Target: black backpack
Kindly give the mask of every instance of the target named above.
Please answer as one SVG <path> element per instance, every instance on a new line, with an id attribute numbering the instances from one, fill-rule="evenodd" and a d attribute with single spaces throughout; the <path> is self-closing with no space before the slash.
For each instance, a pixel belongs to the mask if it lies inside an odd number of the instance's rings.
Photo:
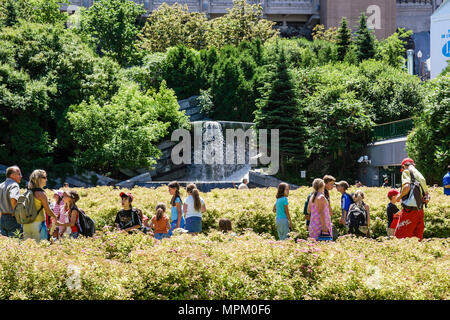
<path id="1" fill-rule="evenodd" d="M 349 229 L 349 233 L 353 234 L 362 235 L 362 234 L 359 229 L 359 228 L 363 226 L 367 226 L 367 213 L 366 211 L 364 202 L 363 202 L 361 207 L 356 204 L 355 203 L 350 206 L 349 211 L 347 216 L 347 220 Z"/>
<path id="2" fill-rule="evenodd" d="M 78 217 L 79 224 L 78 228 L 80 234 L 86 237 L 92 237 L 95 233 L 95 222 L 93 219 L 86 215 L 84 211 L 76 207 L 73 207 L 72 210 L 77 210 L 79 214 Z"/>

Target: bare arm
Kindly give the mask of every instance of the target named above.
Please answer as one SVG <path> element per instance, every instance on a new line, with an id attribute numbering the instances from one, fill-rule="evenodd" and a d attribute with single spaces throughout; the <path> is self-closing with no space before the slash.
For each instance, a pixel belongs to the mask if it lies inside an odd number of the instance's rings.
<path id="1" fill-rule="evenodd" d="M 16 205 L 17 205 L 17 200 L 12 198 L 10 200 L 13 211 L 14 210 Z"/>
<path id="2" fill-rule="evenodd" d="M 183 209 L 184 217 L 186 217 L 187 208 L 187 204 L 185 202 L 183 205 Z"/>
<path id="3" fill-rule="evenodd" d="M 396 202 L 399 202 L 403 197 L 409 193 L 410 189 L 410 185 L 409 183 L 405 183 L 403 186 L 401 191 L 402 191 L 397 197 Z"/>
<path id="4" fill-rule="evenodd" d="M 76 210 L 72 210 L 70 214 L 70 219 L 69 223 L 57 223 L 57 226 L 66 227 L 70 227 L 75 226 L 77 218 L 78 218 L 78 212 Z"/>
<path id="5" fill-rule="evenodd" d="M 276 213 L 276 203 L 273 207 L 273 212 Z"/>
<path id="6" fill-rule="evenodd" d="M 286 205 L 284 206 L 285 210 L 286 216 L 289 222 L 289 226 L 291 230 L 293 229 L 292 224 L 291 218 L 290 217 L 288 205 Z"/>
<path id="7" fill-rule="evenodd" d="M 203 214 L 205 211 L 206 213 L 206 206 L 203 202 L 201 210 Z"/>
<path id="8" fill-rule="evenodd" d="M 177 223 L 176 228 L 179 228 L 180 226 L 182 214 L 181 211 L 181 205 L 180 203 L 176 203 L 177 213 L 178 211 L 177 219 Z"/>

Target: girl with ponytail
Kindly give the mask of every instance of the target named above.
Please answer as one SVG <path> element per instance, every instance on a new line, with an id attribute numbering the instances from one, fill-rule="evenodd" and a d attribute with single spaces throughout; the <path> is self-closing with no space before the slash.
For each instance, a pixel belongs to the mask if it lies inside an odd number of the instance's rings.
<path id="1" fill-rule="evenodd" d="M 183 207 L 183 211 L 185 212 L 186 218 L 186 228 L 188 232 L 194 235 L 202 231 L 202 213 L 206 212 L 206 208 L 204 200 L 200 197 L 199 192 L 195 184 L 189 184 L 186 188 L 188 196 L 185 200 Z"/>
<path id="2" fill-rule="evenodd" d="M 151 220 L 150 224 L 150 228 L 153 229 L 155 239 L 161 240 L 164 238 L 168 238 L 169 236 L 168 232 L 171 226 L 170 227 L 169 217 L 165 214 L 166 210 L 166 207 L 164 203 L 158 203 L 156 207 L 156 214 Z"/>
<path id="3" fill-rule="evenodd" d="M 273 208 L 273 212 L 277 213 L 276 214 L 276 223 L 278 235 L 280 240 L 284 240 L 288 237 L 288 233 L 293 229 L 291 218 L 289 212 L 288 204 L 289 186 L 287 183 L 280 183 L 278 187 L 276 198 L 276 202 Z"/>
<path id="4" fill-rule="evenodd" d="M 309 227 L 309 236 L 317 240 L 321 234 L 331 235 L 332 232 L 331 221 L 328 202 L 324 195 L 325 184 L 323 180 L 318 178 L 313 181 L 312 187 L 313 186 L 314 191 L 308 204 L 308 212 L 311 212 L 311 215 Z"/>
<path id="5" fill-rule="evenodd" d="M 168 192 L 172 195 L 171 204 L 171 228 L 169 231 L 169 235 L 171 236 L 174 230 L 178 228 L 184 228 L 185 224 L 185 220 L 183 216 L 182 199 L 181 201 L 180 187 L 179 182 L 174 181 L 168 184 Z"/>

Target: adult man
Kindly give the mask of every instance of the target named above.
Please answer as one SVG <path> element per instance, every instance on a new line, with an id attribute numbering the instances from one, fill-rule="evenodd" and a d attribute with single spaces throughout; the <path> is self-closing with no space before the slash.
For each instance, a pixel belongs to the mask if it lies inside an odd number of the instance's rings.
<path id="1" fill-rule="evenodd" d="M 20 168 L 16 166 L 12 166 L 6 169 L 6 180 L 0 184 L 0 211 L 1 215 L 0 220 L 0 224 L 1 234 L 4 236 L 13 237 L 17 231 L 22 233 L 22 226 L 17 222 L 13 212 L 20 194 L 20 189 L 19 184 L 21 180 L 22 176 Z"/>
<path id="2" fill-rule="evenodd" d="M 450 165 L 448 165 L 448 170 L 447 174 L 443 177 L 443 182 L 444 194 L 449 196 L 450 194 Z"/>
<path id="3" fill-rule="evenodd" d="M 426 204 L 429 200 L 427 187 L 425 179 L 421 173 L 416 169 L 414 161 L 410 158 L 406 158 L 401 162 L 402 182 L 402 187 L 401 192 L 397 197 L 397 202 L 402 201 L 402 209 L 397 227 L 395 231 L 394 236 L 398 238 L 415 237 L 422 241 L 424 228 L 424 212 L 423 208 L 419 209 L 415 201 L 411 204 L 406 201 L 406 197 L 409 193 L 411 189 L 411 173 L 414 177 L 415 181 L 418 181 L 424 193 L 424 201 Z M 405 199 L 402 200 L 403 196 Z"/>

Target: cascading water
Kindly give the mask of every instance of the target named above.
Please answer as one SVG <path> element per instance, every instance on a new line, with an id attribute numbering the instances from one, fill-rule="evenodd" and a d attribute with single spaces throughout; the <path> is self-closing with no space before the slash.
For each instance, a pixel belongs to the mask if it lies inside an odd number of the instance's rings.
<path id="1" fill-rule="evenodd" d="M 247 176 L 251 166 L 247 164 L 226 164 L 226 148 L 222 125 L 216 121 L 192 122 L 194 128 L 192 137 L 193 143 L 192 162 L 187 167 L 187 174 L 184 180 L 191 181 L 240 181 L 243 177 Z M 230 123 L 226 125 L 246 126 L 251 124 L 239 123 Z M 235 157 L 237 152 L 235 147 Z M 198 145 L 194 142 L 196 139 Z"/>

